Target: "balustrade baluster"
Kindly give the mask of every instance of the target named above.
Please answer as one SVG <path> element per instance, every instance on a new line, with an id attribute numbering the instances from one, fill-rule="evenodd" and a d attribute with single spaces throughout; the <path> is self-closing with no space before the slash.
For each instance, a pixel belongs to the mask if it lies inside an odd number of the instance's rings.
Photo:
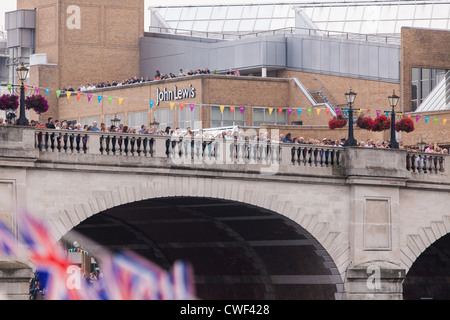
<path id="1" fill-rule="evenodd" d="M 43 136 L 42 132 L 38 132 L 37 137 L 37 146 L 40 151 L 42 151 L 42 144 Z"/>
<path id="2" fill-rule="evenodd" d="M 70 133 L 69 139 L 70 145 L 70 149 L 73 154 L 74 150 L 74 140 L 75 138 L 73 132 L 71 135 Z"/>
<path id="3" fill-rule="evenodd" d="M 129 139 L 130 138 L 126 137 L 124 139 L 124 149 L 125 155 L 128 155 L 128 149 Z"/>
<path id="4" fill-rule="evenodd" d="M 135 137 L 131 137 L 130 140 L 130 151 L 132 156 L 134 156 L 135 149 L 135 145 L 136 141 Z"/>
<path id="5" fill-rule="evenodd" d="M 105 145 L 104 151 L 105 150 L 107 155 L 109 155 L 111 150 L 110 148 L 111 138 L 108 134 L 106 137 L 106 138 L 102 139 L 101 146 L 102 150 L 103 148 L 103 141 L 104 139 Z M 103 138 L 103 136 L 101 137 Z"/>
<path id="6" fill-rule="evenodd" d="M 144 156 L 147 156 L 147 148 L 149 139 L 146 136 L 143 140 L 143 152 Z"/>
<path id="7" fill-rule="evenodd" d="M 142 139 L 140 136 L 136 141 L 137 145 L 137 150 L 138 156 L 140 156 L 142 151 L 141 149 Z"/>
<path id="8" fill-rule="evenodd" d="M 63 148 L 65 152 L 66 153 L 67 153 L 68 147 L 68 133 L 65 133 L 63 137 Z"/>
<path id="9" fill-rule="evenodd" d="M 55 134 L 53 131 L 50 136 L 50 147 L 53 153 L 55 150 Z"/>
<path id="10" fill-rule="evenodd" d="M 121 135 L 118 139 L 119 151 L 120 156 L 122 153 L 122 148 L 123 140 Z"/>
<path id="11" fill-rule="evenodd" d="M 115 155 L 117 150 L 116 149 L 117 138 L 114 134 L 114 136 L 111 137 L 113 138 L 110 138 L 111 146 L 111 150 L 114 155 Z M 109 141 L 108 143 L 108 149 L 109 147 Z M 109 137 L 111 136 L 107 136 Z"/>
<path id="12" fill-rule="evenodd" d="M 88 149 L 87 144 L 88 139 L 88 135 L 86 133 L 82 138 L 82 148 L 84 153 L 86 154 Z"/>
<path id="13" fill-rule="evenodd" d="M 291 160 L 292 164 L 296 165 L 295 164 L 296 160 L 295 158 L 296 152 L 297 151 L 295 147 L 292 147 L 291 152 Z"/>
<path id="14" fill-rule="evenodd" d="M 101 135 L 99 139 L 100 149 L 99 147 L 100 154 L 103 154 L 104 149 L 103 144 L 103 143 L 105 139 L 103 135 L 102 136 Z"/>
<path id="15" fill-rule="evenodd" d="M 45 132 L 45 137 L 44 144 L 46 151 L 48 151 L 49 145 L 49 133 L 47 132 Z"/>
<path id="16" fill-rule="evenodd" d="M 149 141 L 149 151 L 152 158 L 154 154 L 154 145 L 155 139 L 153 138 L 152 137 Z"/>
<path id="17" fill-rule="evenodd" d="M 78 153 L 80 152 L 81 148 L 80 149 L 81 135 L 79 134 L 78 133 L 75 139 L 76 139 L 76 149 Z"/>

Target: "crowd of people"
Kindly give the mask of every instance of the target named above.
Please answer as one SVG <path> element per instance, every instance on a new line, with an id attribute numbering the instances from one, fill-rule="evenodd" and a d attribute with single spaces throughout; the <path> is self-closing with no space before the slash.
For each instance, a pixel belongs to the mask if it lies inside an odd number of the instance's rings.
<path id="1" fill-rule="evenodd" d="M 167 136 L 177 136 L 181 137 L 185 136 L 209 138 L 240 139 L 244 137 L 243 130 L 236 132 L 229 130 L 215 132 L 207 130 L 199 130 L 195 133 L 189 128 L 183 131 L 179 128 L 172 129 L 171 127 L 167 127 L 163 130 L 159 129 L 157 125 L 149 126 L 143 125 L 138 129 L 121 124 L 117 128 L 114 125 L 108 126 L 104 123 L 98 124 L 97 120 L 90 125 L 86 125 L 82 126 L 81 123 L 76 123 L 69 121 L 63 121 L 61 122 L 50 117 L 47 123 L 39 122 L 31 120 L 29 125 L 38 128 L 62 130 L 89 131 L 112 132 L 136 134 L 151 134 Z M 271 137 L 271 139 L 284 143 L 322 145 L 334 146 L 335 147 L 344 146 L 345 138 L 334 140 L 326 138 L 321 139 L 306 139 L 303 137 L 293 137 L 291 133 L 287 133 L 286 135 L 282 134 L 276 137 Z M 358 141 L 358 147 L 377 148 L 381 148 L 390 149 L 389 141 L 374 141 L 372 138 L 365 141 Z M 434 153 L 449 154 L 448 148 L 443 148 L 429 144 L 424 153 Z M 409 151 L 419 151 L 417 147 L 405 146 L 400 140 L 399 145 L 399 149 L 405 149 Z M 269 141 L 267 131 L 256 137 L 257 141 Z M 0 118 L 0 126 L 8 125 L 1 116 Z"/>
<path id="2" fill-rule="evenodd" d="M 96 83 L 92 83 L 85 85 L 81 85 L 75 90 L 72 86 L 67 87 L 62 90 L 64 92 L 66 91 L 73 92 L 77 91 L 80 92 L 102 88 L 114 87 L 128 85 L 150 82 L 160 80 L 190 76 L 205 74 L 210 74 L 212 73 L 208 67 L 204 68 L 179 70 L 178 75 L 172 72 L 168 73 L 162 73 L 157 69 L 153 78 L 149 77 L 150 76 L 145 77 L 141 76 L 140 78 L 136 76 L 131 78 L 120 80 L 105 81 Z M 240 73 L 238 69 L 234 70 L 230 69 L 226 72 L 226 75 L 240 76 Z"/>

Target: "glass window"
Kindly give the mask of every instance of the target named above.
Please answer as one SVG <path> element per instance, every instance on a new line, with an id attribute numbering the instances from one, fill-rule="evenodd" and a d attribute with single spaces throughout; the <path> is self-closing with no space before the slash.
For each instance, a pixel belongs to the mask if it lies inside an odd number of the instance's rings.
<path id="1" fill-rule="evenodd" d="M 257 16 L 258 12 L 258 8 L 259 7 L 250 5 L 248 6 L 244 6 L 242 16 L 243 19 L 248 18 L 255 19 Z"/>
<path id="2" fill-rule="evenodd" d="M 137 113 L 129 113 L 128 116 L 128 126 L 137 129 L 141 129 L 139 128 L 143 125 L 148 125 L 148 120 L 147 122 L 148 114 L 147 112 L 139 112 Z"/>
<path id="3" fill-rule="evenodd" d="M 258 18 L 272 18 L 274 9 L 274 6 L 272 5 L 265 5 L 261 4 L 259 7 L 258 14 Z"/>
<path id="4" fill-rule="evenodd" d="M 280 115 L 278 112 L 278 108 L 274 108 L 271 114 L 270 113 L 268 108 L 254 108 L 253 111 L 253 126 L 258 126 L 265 123 L 266 124 L 275 124 L 286 125 L 288 116 L 287 115 L 287 111 L 285 110 L 282 111 Z"/>
<path id="5" fill-rule="evenodd" d="M 196 31 L 206 32 L 208 27 L 209 21 L 195 21 L 192 29 Z"/>
<path id="6" fill-rule="evenodd" d="M 381 12 L 381 6 L 366 6 L 365 10 L 364 11 L 363 20 L 365 21 L 369 20 L 370 21 L 379 21 Z"/>
<path id="7" fill-rule="evenodd" d="M 241 6 L 229 6 L 229 8 L 227 14 L 227 19 L 240 19 L 242 15 L 243 7 Z"/>
<path id="8" fill-rule="evenodd" d="M 167 12 L 165 18 L 166 21 L 176 21 L 180 19 L 180 15 L 181 15 L 182 8 L 169 8 Z"/>
<path id="9" fill-rule="evenodd" d="M 347 7 L 333 7 L 330 12 L 330 21 L 345 21 L 346 19 Z"/>
<path id="10" fill-rule="evenodd" d="M 224 20 L 226 18 L 228 7 L 226 6 L 216 6 L 218 7 L 214 7 L 211 15 L 211 19 L 220 19 Z"/>
<path id="11" fill-rule="evenodd" d="M 435 19 L 431 20 L 430 28 L 441 29 L 446 29 L 447 27 L 448 20 L 440 19 Z"/>
<path id="12" fill-rule="evenodd" d="M 197 7 L 183 7 L 182 10 L 180 18 L 180 20 L 194 20 L 196 16 Z"/>
<path id="13" fill-rule="evenodd" d="M 155 110 L 154 113 L 154 120 L 158 121 L 160 124 L 158 129 L 161 130 L 165 130 L 166 127 L 169 126 L 174 129 L 174 111 L 172 110 L 166 109 L 168 110 Z"/>
<path id="14" fill-rule="evenodd" d="M 253 19 L 244 19 L 246 20 L 241 20 L 239 27 L 239 31 L 242 32 L 251 32 L 254 30 L 255 20 Z"/>
<path id="15" fill-rule="evenodd" d="M 257 19 L 254 27 L 255 31 L 261 30 L 264 31 L 269 30 L 270 25 L 271 21 L 270 19 Z"/>
<path id="16" fill-rule="evenodd" d="M 206 7 L 208 6 L 202 7 L 203 6 L 199 7 L 198 8 L 196 17 L 197 21 L 199 19 L 204 19 L 209 20 L 211 16 L 213 8 L 214 7 Z"/>
<path id="17" fill-rule="evenodd" d="M 317 7 L 319 8 L 314 8 L 313 18 L 312 19 L 314 22 L 319 21 L 328 21 L 330 10 L 330 8 L 328 7 Z"/>
<path id="18" fill-rule="evenodd" d="M 432 15 L 433 19 L 440 18 L 445 19 L 449 19 L 449 13 L 450 15 L 449 9 L 450 11 L 450 5 L 448 4 L 442 4 L 434 3 L 433 6 L 433 13 Z"/>
<path id="19" fill-rule="evenodd" d="M 362 6 L 349 6 L 348 9 L 346 17 L 347 22 L 348 21 L 361 21 L 363 20 L 362 17 L 364 13 L 364 7 Z"/>
<path id="20" fill-rule="evenodd" d="M 394 6 L 394 4 L 392 5 L 383 5 L 381 9 L 381 13 L 380 15 L 381 19 L 386 20 L 394 20 L 397 18 L 398 8 L 399 7 L 396 3 Z"/>
<path id="21" fill-rule="evenodd" d="M 400 19 L 404 19 L 408 20 L 412 19 L 413 16 L 414 18 L 415 10 L 415 6 L 413 5 L 401 5 L 400 7 L 399 5 L 398 17 L 396 18 Z"/>
<path id="22" fill-rule="evenodd" d="M 197 129 L 199 120 L 199 108 L 197 107 L 193 107 L 195 108 L 191 111 L 190 107 L 186 108 L 182 109 L 184 110 L 178 109 L 177 113 L 178 119 L 178 127 L 181 129 L 187 129 L 189 126 L 192 130 Z"/>
<path id="23" fill-rule="evenodd" d="M 221 114 L 220 106 L 211 106 L 211 127 L 215 128 L 219 127 L 238 126 L 246 126 L 245 117 L 245 112 L 241 115 L 239 108 L 235 106 L 235 110 L 232 114 L 229 106 L 226 106 Z"/>
<path id="24" fill-rule="evenodd" d="M 226 21 L 225 21 L 223 29 L 224 32 L 237 32 L 238 30 L 240 20 L 228 20 Z"/>
<path id="25" fill-rule="evenodd" d="M 270 30 L 275 30 L 282 29 L 286 27 L 286 22 L 289 20 L 283 19 L 272 19 L 270 27 Z"/>
<path id="26" fill-rule="evenodd" d="M 432 15 L 432 5 L 416 5 L 415 15 L 415 19 L 427 19 L 427 20 L 431 19 Z"/>
<path id="27" fill-rule="evenodd" d="M 290 5 L 277 5 L 274 7 L 273 16 L 275 18 L 287 18 L 289 14 L 290 9 Z"/>
<path id="28" fill-rule="evenodd" d="M 181 30 L 188 30 L 188 31 L 192 30 L 193 25 L 193 21 L 180 21 L 177 28 Z"/>
<path id="29" fill-rule="evenodd" d="M 223 28 L 224 20 L 214 20 L 210 21 L 208 31 L 211 32 L 222 32 Z"/>
<path id="30" fill-rule="evenodd" d="M 423 28 L 429 28 L 430 24 L 430 20 L 427 20 L 423 19 L 421 20 L 415 20 L 413 24 L 414 27 Z"/>
<path id="31" fill-rule="evenodd" d="M 81 119 L 81 124 L 83 129 L 85 125 L 92 126 L 94 121 L 97 121 L 98 124 L 97 127 L 100 127 L 100 117 L 98 116 L 94 116 L 96 117 L 85 118 Z"/>

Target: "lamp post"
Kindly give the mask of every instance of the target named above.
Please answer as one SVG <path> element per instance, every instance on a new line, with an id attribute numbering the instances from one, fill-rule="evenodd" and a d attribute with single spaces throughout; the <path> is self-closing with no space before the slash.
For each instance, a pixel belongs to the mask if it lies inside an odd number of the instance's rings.
<path id="1" fill-rule="evenodd" d="M 118 116 L 116 114 L 112 120 L 111 118 L 111 124 L 117 128 L 119 126 L 121 119 L 116 117 Z"/>
<path id="2" fill-rule="evenodd" d="M 344 146 L 357 146 L 357 142 L 354 138 L 353 131 L 353 114 L 354 108 L 353 110 L 352 106 L 355 100 L 357 94 L 350 89 L 350 91 L 346 93 L 345 94 L 349 107 L 348 111 L 349 119 L 348 137 L 344 144 Z"/>
<path id="3" fill-rule="evenodd" d="M 400 97 L 395 94 L 395 90 L 393 90 L 393 95 L 389 96 L 388 97 L 389 102 L 392 109 L 391 114 L 391 123 L 390 148 L 393 149 L 399 149 L 399 144 L 396 140 L 395 127 L 395 118 L 396 120 L 395 113 L 395 108 L 399 101 Z"/>
<path id="4" fill-rule="evenodd" d="M 26 80 L 28 73 L 29 69 L 22 63 L 21 66 L 16 69 L 18 76 L 19 80 L 21 81 L 20 92 L 20 114 L 16 124 L 22 126 L 28 126 L 29 122 L 27 118 L 26 119 L 25 108 L 25 90 L 24 81 Z"/>

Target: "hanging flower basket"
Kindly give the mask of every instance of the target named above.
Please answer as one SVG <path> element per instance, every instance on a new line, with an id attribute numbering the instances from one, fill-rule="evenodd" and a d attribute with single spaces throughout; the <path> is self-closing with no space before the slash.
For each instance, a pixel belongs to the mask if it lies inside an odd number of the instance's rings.
<path id="1" fill-rule="evenodd" d="M 397 121 L 397 122 L 395 125 L 395 130 L 398 132 L 403 131 L 407 133 L 414 131 L 414 123 L 411 119 L 405 118 L 400 119 L 402 120 Z"/>
<path id="2" fill-rule="evenodd" d="M 338 114 L 331 119 L 329 121 L 329 129 L 331 130 L 339 128 L 343 128 L 347 124 L 347 120 L 342 114 Z"/>
<path id="3" fill-rule="evenodd" d="M 374 119 L 372 130 L 372 131 L 377 132 L 385 131 L 391 127 L 391 120 L 387 117 L 383 115 L 381 115 Z"/>
<path id="4" fill-rule="evenodd" d="M 10 111 L 14 111 L 18 109 L 19 105 L 19 99 L 17 95 L 3 94 L 0 99 L 0 110 Z"/>
<path id="5" fill-rule="evenodd" d="M 25 105 L 27 110 L 34 110 L 37 114 L 41 114 L 47 112 L 49 108 L 48 102 L 47 101 L 43 96 L 39 95 L 34 95 L 27 97 L 25 101 Z"/>
<path id="6" fill-rule="evenodd" d="M 361 116 L 357 118 L 356 124 L 359 128 L 368 130 L 372 130 L 373 124 L 374 124 L 374 120 L 370 117 Z"/>

